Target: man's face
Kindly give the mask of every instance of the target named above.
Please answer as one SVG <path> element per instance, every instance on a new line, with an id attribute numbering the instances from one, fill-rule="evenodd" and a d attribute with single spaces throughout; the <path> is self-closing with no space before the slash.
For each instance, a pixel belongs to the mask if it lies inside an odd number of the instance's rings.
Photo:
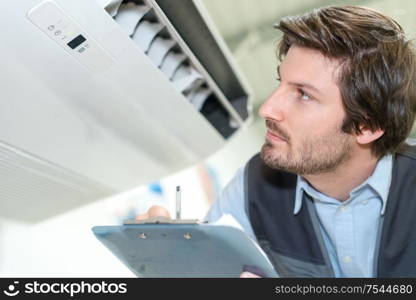
<path id="1" fill-rule="evenodd" d="M 267 128 L 266 141 L 262 148 L 261 156 L 268 166 L 289 172 L 303 175 L 320 173 L 333 171 L 342 163 L 349 159 L 354 140 L 352 135 L 344 133 L 341 129 L 345 115 L 340 92 L 336 82 L 338 73 L 340 69 L 338 63 L 325 57 L 317 51 L 292 45 L 278 69 L 281 84 L 265 102 L 260 109 L 260 116 L 265 119 Z"/>

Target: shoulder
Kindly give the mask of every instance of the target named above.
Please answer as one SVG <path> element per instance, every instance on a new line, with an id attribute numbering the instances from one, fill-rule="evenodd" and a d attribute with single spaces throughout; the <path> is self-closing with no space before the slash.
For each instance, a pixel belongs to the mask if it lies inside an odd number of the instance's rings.
<path id="1" fill-rule="evenodd" d="M 411 159 L 416 160 L 416 140 L 412 139 L 408 139 L 405 144 L 404 144 L 400 147 L 396 153 L 400 158 L 400 156 L 405 157 Z"/>
<path id="2" fill-rule="evenodd" d="M 209 222 L 213 222 L 219 219 L 222 215 L 226 214 L 230 214 L 235 217 L 241 214 L 241 209 L 245 210 L 244 209 L 244 171 L 245 167 L 242 167 L 237 170 L 235 174 L 229 182 L 221 192 L 220 195 L 213 204 L 210 209 L 206 217 Z"/>
<path id="3" fill-rule="evenodd" d="M 245 199 L 244 176 L 246 166 L 245 166 L 238 169 L 233 177 L 222 191 L 220 195 L 212 205 L 204 220 L 212 223 L 216 222 L 223 217 L 228 215 L 233 217 L 233 218 L 243 230 L 245 232 L 252 238 L 255 239 L 254 233 L 245 209 Z"/>

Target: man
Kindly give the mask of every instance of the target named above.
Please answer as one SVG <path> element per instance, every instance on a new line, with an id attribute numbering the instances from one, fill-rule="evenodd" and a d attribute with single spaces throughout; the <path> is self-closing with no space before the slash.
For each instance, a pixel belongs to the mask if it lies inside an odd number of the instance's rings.
<path id="1" fill-rule="evenodd" d="M 260 116 L 265 119 L 267 128 L 266 141 L 259 155 L 255 156 L 238 172 L 208 213 L 207 220 L 214 221 L 224 214 L 232 214 L 246 231 L 264 250 L 282 277 L 416 277 L 416 149 L 404 144 L 414 122 L 416 102 L 416 56 L 412 44 L 405 38 L 402 28 L 393 20 L 375 11 L 362 7 L 346 6 L 322 8 L 302 16 L 284 18 L 276 27 L 284 33 L 279 46 L 279 57 L 283 59 L 277 69 L 280 85 L 260 108 Z M 244 272 L 241 277 L 256 276 Z M 161 208 L 152 208 L 151 215 Z M 166 214 L 159 211 L 155 215 Z"/>

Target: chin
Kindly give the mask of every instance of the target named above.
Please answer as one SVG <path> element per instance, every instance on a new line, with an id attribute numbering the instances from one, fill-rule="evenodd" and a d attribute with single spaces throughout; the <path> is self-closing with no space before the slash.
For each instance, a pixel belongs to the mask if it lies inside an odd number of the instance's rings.
<path id="1" fill-rule="evenodd" d="M 262 146 L 261 150 L 260 155 L 262 159 L 266 164 L 267 165 L 273 168 L 275 168 L 275 166 L 277 161 L 281 161 L 281 151 L 277 149 L 276 148 L 273 144 L 267 142 Z"/>

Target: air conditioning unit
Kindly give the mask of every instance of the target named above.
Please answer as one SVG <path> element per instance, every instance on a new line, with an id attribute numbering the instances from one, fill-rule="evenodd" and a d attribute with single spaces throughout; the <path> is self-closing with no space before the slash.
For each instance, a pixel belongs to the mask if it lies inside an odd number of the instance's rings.
<path id="1" fill-rule="evenodd" d="M 0 7 L 2 11 L 0 57 L 1 64 L 0 137 L 0 216 L 30 222 L 35 222 L 90 202 L 158 179 L 202 160 L 222 147 L 233 134 L 247 125 L 251 118 L 251 94 L 247 85 L 235 66 L 225 45 L 212 25 L 201 3 L 195 0 L 154 0 L 132 1 L 110 0 L 61 0 L 49 1 L 27 0 L 1 0 Z"/>

